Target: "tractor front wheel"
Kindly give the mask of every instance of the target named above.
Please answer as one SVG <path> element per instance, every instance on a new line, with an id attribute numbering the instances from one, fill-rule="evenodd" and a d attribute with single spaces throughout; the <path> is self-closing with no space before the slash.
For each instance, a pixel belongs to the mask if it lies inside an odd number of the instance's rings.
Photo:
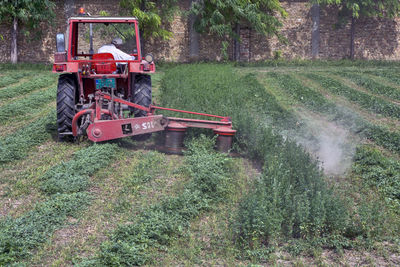
<path id="1" fill-rule="evenodd" d="M 151 76 L 149 75 L 139 74 L 135 76 L 133 86 L 131 86 L 131 102 L 142 106 L 149 107 L 152 101 L 152 91 Z M 136 136 L 133 136 L 133 139 L 137 141 L 145 141 L 151 137 L 151 133 L 149 134 L 144 134 Z M 133 111 L 135 117 L 143 117 L 147 115 L 146 111 L 134 108 Z"/>
<path id="2" fill-rule="evenodd" d="M 76 112 L 75 107 L 76 84 L 73 75 L 61 75 L 58 80 L 57 101 L 57 121 L 58 137 L 59 141 L 64 141 L 72 139 L 72 120 Z"/>

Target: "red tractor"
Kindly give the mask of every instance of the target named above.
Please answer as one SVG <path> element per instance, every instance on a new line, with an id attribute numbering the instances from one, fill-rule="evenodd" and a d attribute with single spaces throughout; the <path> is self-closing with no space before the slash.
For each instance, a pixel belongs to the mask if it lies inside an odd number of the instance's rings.
<path id="1" fill-rule="evenodd" d="M 137 19 L 132 17 L 93 17 L 82 14 L 82 16 L 71 17 L 68 22 L 67 39 L 64 34 L 57 34 L 57 50 L 53 67 L 53 72 L 61 74 L 58 81 L 57 102 L 57 115 L 58 135 L 60 140 L 73 139 L 86 134 L 91 141 L 98 142 L 130 136 L 140 137 L 144 139 L 154 132 L 166 130 L 166 137 L 165 149 L 170 152 L 177 152 L 181 150 L 183 137 L 187 127 L 210 128 L 218 135 L 217 148 L 222 151 L 229 151 L 234 133 L 230 118 L 226 117 L 165 108 L 152 105 L 152 91 L 150 74 L 155 72 L 155 66 L 151 53 L 143 57 L 140 42 L 138 23 Z M 95 53 L 94 48 L 104 45 L 104 39 L 110 40 L 116 37 L 126 42 L 125 47 L 121 48 L 128 55 L 128 59 L 116 59 L 112 53 Z M 170 117 L 155 114 L 155 110 L 168 110 L 217 118 L 222 119 L 219 121 L 186 119 Z"/>

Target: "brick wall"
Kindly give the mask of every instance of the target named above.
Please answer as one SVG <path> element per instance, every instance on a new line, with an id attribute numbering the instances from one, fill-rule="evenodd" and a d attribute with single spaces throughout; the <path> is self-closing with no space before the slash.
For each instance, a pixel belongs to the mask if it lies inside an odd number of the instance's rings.
<path id="1" fill-rule="evenodd" d="M 300 0 L 287 0 L 282 2 L 283 7 L 288 11 L 288 17 L 282 21 L 281 35 L 287 39 L 286 43 L 279 42 L 276 37 L 266 37 L 260 35 L 243 25 L 239 32 L 242 40 L 239 50 L 240 60 L 245 61 L 253 61 L 269 59 L 277 55 L 290 59 L 298 58 L 303 59 L 312 59 L 312 31 L 313 23 L 311 13 L 311 6 L 308 1 Z M 121 12 L 118 0 L 56 0 L 56 19 L 50 24 L 40 26 L 41 39 L 35 39 L 34 33 L 26 37 L 21 31 L 18 36 L 19 62 L 52 62 L 55 48 L 55 36 L 57 32 L 65 32 L 68 16 L 76 14 L 79 7 L 83 7 L 94 16 L 103 10 L 113 15 L 117 15 Z M 400 20 L 378 19 L 361 19 L 356 21 L 355 28 L 355 58 L 364 59 L 378 59 L 395 60 L 400 59 Z M 152 52 L 156 59 L 167 61 L 189 62 L 189 41 L 188 20 L 184 13 L 190 6 L 190 0 L 180 0 L 180 6 L 181 12 L 177 14 L 172 23 L 168 26 L 174 35 L 170 41 L 147 41 L 143 47 L 145 52 Z M 350 23 L 335 29 L 337 10 L 330 8 L 321 8 L 319 14 L 319 50 L 317 57 L 325 59 L 338 59 L 348 57 L 350 48 Z M 199 38 L 199 59 L 205 61 L 221 60 L 223 56 L 221 50 L 222 40 L 203 33 Z M 2 24 L 0 30 L 3 40 L 0 39 L 0 62 L 6 62 L 10 60 L 10 26 Z M 229 57 L 233 59 L 233 41 L 228 47 Z"/>

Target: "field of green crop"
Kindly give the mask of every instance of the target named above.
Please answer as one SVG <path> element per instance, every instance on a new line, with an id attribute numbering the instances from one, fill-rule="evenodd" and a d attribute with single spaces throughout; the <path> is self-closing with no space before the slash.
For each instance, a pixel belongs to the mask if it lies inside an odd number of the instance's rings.
<path id="1" fill-rule="evenodd" d="M 153 149 L 159 135 L 143 143 L 127 139 L 97 144 L 86 141 L 77 144 L 56 142 L 55 100 L 57 77 L 42 65 L 0 65 L 0 265 L 45 266 L 121 266 L 144 265 L 166 266 L 219 265 L 237 266 L 262 265 L 400 265 L 400 64 L 387 62 L 279 62 L 252 64 L 188 64 L 164 66 L 152 76 L 155 100 L 163 106 L 231 116 L 237 133 L 233 147 L 235 157 L 214 152 L 215 139 L 209 131 L 190 130 L 186 142 L 187 149 L 183 156 L 166 155 Z"/>

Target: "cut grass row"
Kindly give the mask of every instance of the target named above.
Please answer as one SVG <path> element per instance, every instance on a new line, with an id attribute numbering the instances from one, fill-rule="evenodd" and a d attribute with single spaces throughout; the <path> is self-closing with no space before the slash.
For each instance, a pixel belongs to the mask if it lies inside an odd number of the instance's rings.
<path id="1" fill-rule="evenodd" d="M 10 162 L 24 158 L 30 150 L 32 148 L 38 145 L 51 138 L 51 133 L 54 131 L 55 127 L 56 116 L 54 112 L 47 113 L 47 115 L 36 120 L 24 127 L 18 130 L 12 134 L 0 139 L 0 166 L 8 162 Z"/>
<path id="2" fill-rule="evenodd" d="M 43 88 L 55 83 L 56 80 L 54 75 L 50 74 L 45 74 L 47 75 L 40 75 L 31 80 L 19 85 L 6 87 L 1 90 L 0 91 L 0 100 L 8 99 L 21 95 L 26 94 L 38 89 Z"/>
<path id="3" fill-rule="evenodd" d="M 151 205 L 168 196 L 172 196 L 181 191 L 182 185 L 187 178 L 181 170 L 181 157 L 165 155 L 154 151 L 132 150 L 124 150 L 109 168 L 103 168 L 92 177 L 93 183 L 93 190 L 96 194 L 90 206 L 83 216 L 78 221 L 59 231 L 30 259 L 26 262 L 26 266 L 70 265 L 82 261 L 82 257 L 87 257 L 96 253 L 100 245 L 111 231 L 116 228 L 118 224 L 130 222 L 133 214 L 137 214 Z M 128 139 L 119 144 L 126 147 Z"/>
<path id="4" fill-rule="evenodd" d="M 132 214 L 131 219 L 132 223 L 120 225 L 111 235 L 110 240 L 103 243 L 97 257 L 81 262 L 80 266 L 125 266 L 140 265 L 152 263 L 157 265 L 155 253 L 157 249 L 165 249 L 177 237 L 183 234 L 189 226 L 191 221 L 197 217 L 203 212 L 209 210 L 217 203 L 223 201 L 233 185 L 233 176 L 232 161 L 225 155 L 213 151 L 214 140 L 203 137 L 191 142 L 186 153 L 184 169 L 188 172 L 190 179 L 185 186 L 182 193 L 175 197 L 164 199 L 159 203 L 146 208 L 140 214 Z"/>
<path id="5" fill-rule="evenodd" d="M 38 204 L 30 211 L 17 218 L 13 218 L 9 217 L 0 221 L 0 264 L 7 264 L 12 263 L 30 256 L 32 251 L 45 242 L 54 231 L 66 223 L 67 217 L 72 216 L 76 216 L 89 204 L 91 197 L 87 191 L 90 181 L 90 175 L 92 175 L 101 168 L 106 167 L 116 157 L 117 145 L 106 144 L 104 145 L 95 145 L 78 151 L 70 161 L 63 162 L 53 167 L 41 177 L 41 189 L 48 199 Z"/>
<path id="6" fill-rule="evenodd" d="M 302 84 L 302 82 L 290 75 L 271 72 L 267 75 L 272 78 L 280 89 L 284 91 L 290 96 L 300 103 L 301 103 L 311 110 L 326 115 L 330 120 L 337 121 L 347 127 L 348 127 L 351 132 L 365 137 L 388 149 L 397 153 L 400 153 L 400 132 L 393 132 L 382 126 L 375 125 L 367 121 L 352 111 L 347 111 L 343 108 L 339 107 L 333 102 L 324 97 L 322 94 Z"/>
<path id="7" fill-rule="evenodd" d="M 40 110 L 44 105 L 50 102 L 55 100 L 56 92 L 58 87 L 53 86 L 41 91 L 35 92 L 21 99 L 15 101 L 8 104 L 2 105 L 0 108 L 0 123 L 2 124 L 13 119 L 17 119 L 19 115 L 20 116 Z"/>
<path id="8" fill-rule="evenodd" d="M 386 116 L 395 118 L 400 119 L 400 106 L 389 102 L 375 96 L 371 95 L 365 93 L 345 85 L 341 82 L 330 77 L 327 77 L 319 74 L 313 73 L 308 73 L 303 75 L 319 83 L 324 88 L 334 94 L 345 97 L 349 100 L 359 105 L 365 109 L 373 112 L 379 114 Z"/>
<path id="9" fill-rule="evenodd" d="M 384 78 L 394 83 L 399 86 L 400 86 L 400 79 L 399 72 L 398 70 L 388 69 L 387 70 L 383 70 L 375 71 L 368 70 L 363 72 L 364 73 L 380 77 Z"/>
<path id="10" fill-rule="evenodd" d="M 348 79 L 360 86 L 375 94 L 381 95 L 390 98 L 397 100 L 400 100 L 400 89 L 385 85 L 379 83 L 368 77 L 364 75 L 353 73 L 342 71 L 343 72 L 339 72 L 335 73 Z"/>
<path id="11" fill-rule="evenodd" d="M 2 75 L 0 78 L 0 92 L 1 94 L 2 90 L 7 90 L 7 88 L 1 88 L 12 84 L 18 83 L 20 80 L 21 79 L 25 77 L 33 76 L 35 74 L 32 72 L 8 72 L 10 73 L 5 73 L 3 77 Z"/>

